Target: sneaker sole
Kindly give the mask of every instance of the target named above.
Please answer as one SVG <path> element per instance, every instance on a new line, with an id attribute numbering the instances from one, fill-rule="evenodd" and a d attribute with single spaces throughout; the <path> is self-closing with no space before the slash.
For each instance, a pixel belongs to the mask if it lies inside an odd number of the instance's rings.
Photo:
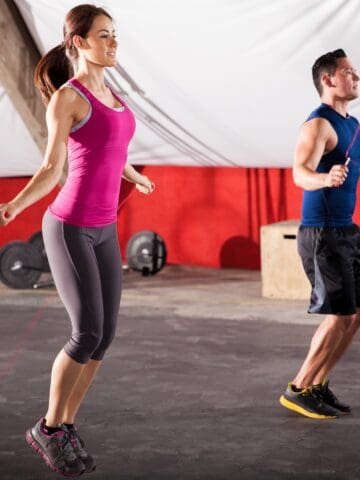
<path id="1" fill-rule="evenodd" d="M 340 417 L 341 416 L 347 415 L 351 414 L 351 411 L 347 412 L 343 411 L 340 410 L 335 407 L 331 407 L 337 410 Z"/>
<path id="2" fill-rule="evenodd" d="M 95 471 L 96 469 L 96 465 L 91 469 L 86 469 L 85 468 L 84 473 L 91 473 Z"/>
<path id="3" fill-rule="evenodd" d="M 41 456 L 49 468 L 54 471 L 66 477 L 73 477 L 71 478 L 77 477 L 83 474 L 85 472 L 84 471 L 80 473 L 66 473 L 62 472 L 59 468 L 54 465 L 46 454 L 43 450 L 39 443 L 35 440 L 31 432 L 31 429 L 28 429 L 25 436 L 27 442 L 30 446 L 32 448 Z"/>
<path id="4" fill-rule="evenodd" d="M 84 463 L 85 467 L 84 473 L 91 473 L 95 471 L 97 466 L 95 462 L 95 465 L 91 468 L 87 468 L 86 466 L 86 462 L 85 464 L 86 460 L 84 459 L 83 461 L 83 458 L 79 455 L 77 455 L 80 460 Z M 74 448 L 75 452 L 76 454 L 76 449 Z M 74 444 L 73 446 L 74 447 Z"/>
<path id="5" fill-rule="evenodd" d="M 279 400 L 280 404 L 284 407 L 309 418 L 318 419 L 333 419 L 338 418 L 338 415 L 324 415 L 313 412 L 308 411 L 302 407 L 296 404 L 291 402 L 288 400 L 282 395 Z"/>

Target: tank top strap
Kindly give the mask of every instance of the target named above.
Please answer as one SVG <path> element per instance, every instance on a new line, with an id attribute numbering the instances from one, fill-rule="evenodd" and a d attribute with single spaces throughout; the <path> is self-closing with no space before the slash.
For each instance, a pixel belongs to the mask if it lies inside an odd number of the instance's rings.
<path id="1" fill-rule="evenodd" d="M 71 78 L 73 79 L 68 80 L 65 85 L 66 85 L 74 87 L 83 94 L 90 103 L 93 103 L 93 97 L 89 91 L 77 80 L 75 78 Z"/>
<path id="2" fill-rule="evenodd" d="M 127 107 L 126 103 L 125 102 L 121 96 L 115 91 L 111 85 L 112 84 L 106 83 L 107 88 L 108 87 L 112 94 L 119 102 L 122 106 L 123 107 L 117 107 L 117 109 L 121 109 Z"/>

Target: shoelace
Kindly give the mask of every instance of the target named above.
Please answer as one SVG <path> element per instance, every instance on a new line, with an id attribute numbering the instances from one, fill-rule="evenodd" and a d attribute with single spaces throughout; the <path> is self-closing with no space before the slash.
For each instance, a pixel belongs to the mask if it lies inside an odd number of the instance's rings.
<path id="1" fill-rule="evenodd" d="M 315 395 L 312 387 L 307 387 L 301 391 L 301 395 L 306 396 L 310 394 L 312 396 L 314 396 Z"/>
<path id="2" fill-rule="evenodd" d="M 71 462 L 75 460 L 76 460 L 77 456 L 72 445 L 68 434 L 66 432 L 61 440 L 61 449 L 63 453 L 65 460 Z"/>
<path id="3" fill-rule="evenodd" d="M 88 455 L 86 451 L 84 449 L 80 438 L 77 433 L 74 429 L 73 429 L 69 431 L 69 433 L 70 439 L 74 450 L 76 450 L 77 454 L 81 457 L 85 457 Z"/>
<path id="4" fill-rule="evenodd" d="M 301 393 L 301 395 L 307 396 L 310 395 L 319 405 L 323 405 L 323 400 L 321 396 L 313 388 L 312 386 L 305 388 Z"/>

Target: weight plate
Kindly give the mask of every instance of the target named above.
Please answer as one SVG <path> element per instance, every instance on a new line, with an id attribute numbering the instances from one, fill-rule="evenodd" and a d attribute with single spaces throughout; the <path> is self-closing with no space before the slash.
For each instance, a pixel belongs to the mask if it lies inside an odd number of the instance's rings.
<path id="1" fill-rule="evenodd" d="M 141 272 L 144 275 L 153 275 L 160 271 L 164 266 L 166 262 L 167 251 L 164 240 L 155 232 L 145 230 L 139 232 L 130 238 L 126 248 L 126 255 L 128 264 L 131 269 Z"/>
<path id="2" fill-rule="evenodd" d="M 16 241 L 6 245 L 0 249 L 0 280 L 6 285 L 10 287 L 19 289 L 32 288 L 34 284 L 38 281 L 42 272 L 42 265 L 43 261 L 41 256 L 37 249 L 32 245 L 26 242 Z"/>
<path id="3" fill-rule="evenodd" d="M 30 243 L 37 248 L 41 255 L 43 260 L 43 265 L 42 267 L 44 272 L 50 272 L 50 267 L 48 261 L 46 252 L 43 239 L 42 231 L 38 231 L 31 235 L 28 241 Z"/>

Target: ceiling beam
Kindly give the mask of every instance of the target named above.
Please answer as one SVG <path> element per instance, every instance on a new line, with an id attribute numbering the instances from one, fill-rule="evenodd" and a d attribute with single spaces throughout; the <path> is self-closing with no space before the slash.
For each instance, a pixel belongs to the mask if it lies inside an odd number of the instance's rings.
<path id="1" fill-rule="evenodd" d="M 45 109 L 42 103 L 40 95 L 34 85 L 33 79 L 35 68 L 40 58 L 40 54 L 34 41 L 18 9 L 13 0 L 0 0 L 0 81 L 21 117 L 42 154 L 44 154 L 46 146 L 46 138 Z"/>

